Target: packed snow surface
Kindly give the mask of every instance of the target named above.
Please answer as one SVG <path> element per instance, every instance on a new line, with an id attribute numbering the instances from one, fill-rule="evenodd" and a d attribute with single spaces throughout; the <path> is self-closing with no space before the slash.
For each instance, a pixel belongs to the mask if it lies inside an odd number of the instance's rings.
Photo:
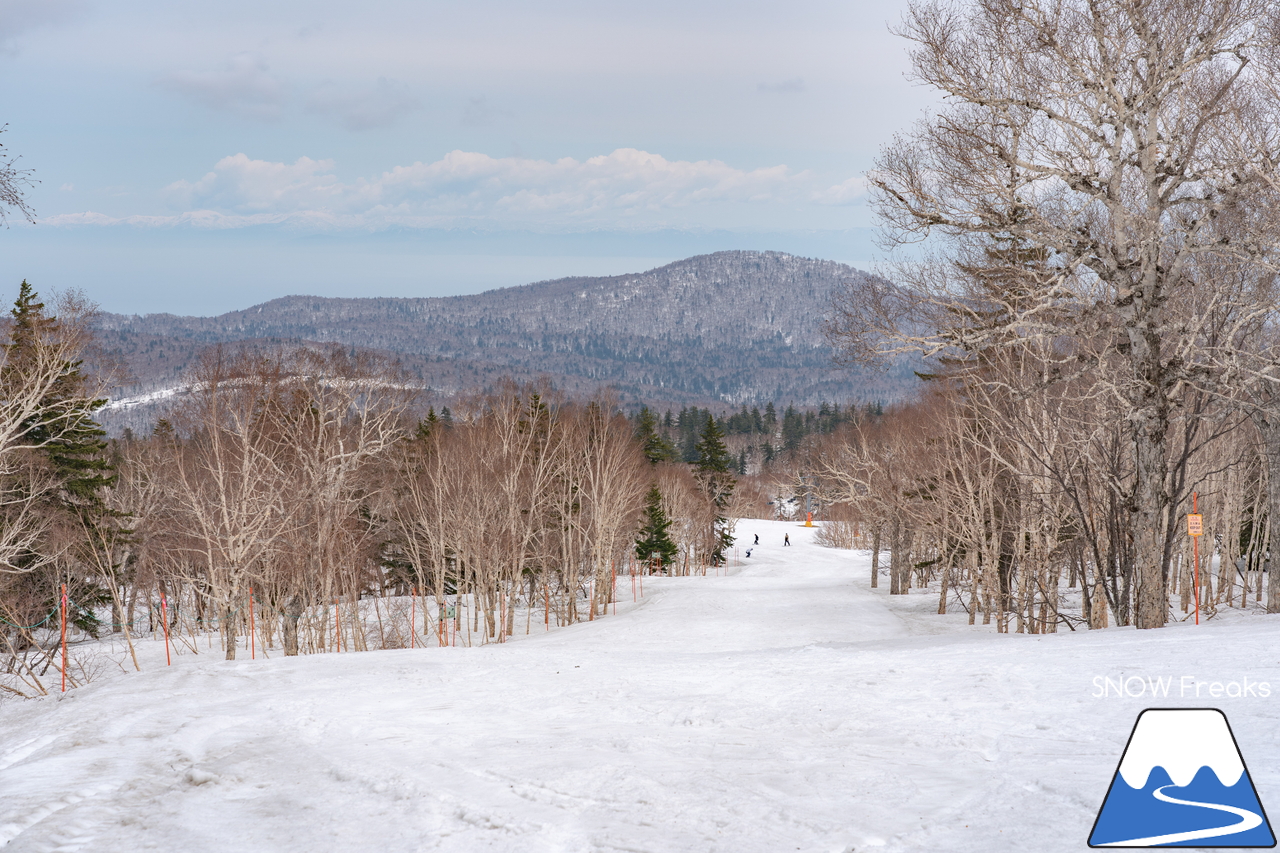
<path id="1" fill-rule="evenodd" d="M 208 652 L 182 655 L 166 669 L 161 644 L 143 641 L 143 673 L 120 667 L 67 694 L 0 704 L 0 844 L 13 851 L 507 851 L 760 851 L 1080 851 L 1085 842 L 1139 711 L 1146 707 L 1221 707 L 1229 719 L 1263 803 L 1280 812 L 1278 617 L 1245 616 L 1142 632 L 1119 629 L 1038 636 L 994 634 L 993 627 L 969 626 L 961 609 L 939 617 L 936 590 L 895 597 L 868 588 L 869 554 L 820 548 L 798 524 L 746 520 L 738 526 L 739 542 L 762 541 L 725 576 L 645 580 L 643 601 L 632 604 L 629 582 L 620 583 L 617 615 L 528 638 L 501 645 L 225 661 Z"/>

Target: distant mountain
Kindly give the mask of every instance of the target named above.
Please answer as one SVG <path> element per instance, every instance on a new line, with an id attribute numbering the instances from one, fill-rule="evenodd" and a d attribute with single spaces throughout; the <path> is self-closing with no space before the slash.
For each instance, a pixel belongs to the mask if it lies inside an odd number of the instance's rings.
<path id="1" fill-rule="evenodd" d="M 101 343 L 133 372 L 134 380 L 114 396 L 144 393 L 174 385 L 204 347 L 224 341 L 327 341 L 395 354 L 440 397 L 477 389 L 505 375 L 526 380 L 546 375 L 571 394 L 587 393 L 611 385 L 623 400 L 678 404 L 793 402 L 799 405 L 899 398 L 915 379 L 908 366 L 875 373 L 836 369 L 820 327 L 832 292 L 841 282 L 868 275 L 844 264 L 771 252 L 731 251 L 690 258 L 642 273 L 598 278 L 574 277 L 496 290 L 474 295 L 437 298 L 329 298 L 291 296 L 216 317 L 102 315 L 98 322 Z"/>

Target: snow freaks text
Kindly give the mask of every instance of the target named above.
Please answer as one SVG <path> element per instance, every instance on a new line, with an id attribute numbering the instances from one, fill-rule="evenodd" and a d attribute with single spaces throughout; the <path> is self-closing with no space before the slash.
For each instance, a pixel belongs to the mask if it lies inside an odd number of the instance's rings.
<path id="1" fill-rule="evenodd" d="M 1270 698 L 1271 688 L 1268 682 L 1252 680 L 1246 676 L 1232 681 L 1206 680 L 1190 675 L 1177 676 L 1095 676 L 1092 680 L 1092 697 L 1097 699 L 1112 698 L 1233 698 Z"/>

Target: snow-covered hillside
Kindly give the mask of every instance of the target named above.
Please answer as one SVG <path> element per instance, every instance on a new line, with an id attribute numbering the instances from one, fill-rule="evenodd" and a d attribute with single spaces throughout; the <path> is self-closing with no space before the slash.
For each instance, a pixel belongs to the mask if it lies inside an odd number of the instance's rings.
<path id="1" fill-rule="evenodd" d="M 934 594 L 892 598 L 867 586 L 868 556 L 812 545 L 812 531 L 790 523 L 743 521 L 739 542 L 762 541 L 727 577 L 647 579 L 643 602 L 619 604 L 617 615 L 500 646 L 407 650 L 234 662 L 187 654 L 165 669 L 161 644 L 145 641 L 142 674 L 118 670 L 64 696 L 0 703 L 0 844 L 8 851 L 493 851 L 823 851 L 1081 851 L 1139 710 L 1148 706 L 1220 707 L 1226 712 L 1264 805 L 1280 812 L 1280 667 L 1274 649 L 1280 618 L 1260 616 L 1145 632 L 1123 629 L 1042 636 L 999 636 L 956 615 L 937 617 Z M 1169 696 L 1115 696 L 1148 689 L 1158 677 Z M 1253 695 L 1233 697 L 1247 678 Z"/>
<path id="2" fill-rule="evenodd" d="M 728 251 L 689 258 L 636 274 L 593 278 L 567 278 L 461 296 L 426 298 L 332 298 L 290 296 L 215 317 L 96 315 L 95 326 L 99 347 L 127 368 L 128 386 L 114 390 L 113 397 L 131 397 L 182 383 L 204 349 L 216 343 L 262 346 L 308 342 L 374 350 L 398 360 L 406 371 L 441 397 L 486 387 L 504 376 L 528 382 L 547 376 L 565 393 L 585 398 L 607 387 L 624 400 L 666 405 L 768 402 L 816 406 L 821 402 L 894 401 L 912 393 L 918 384 L 914 360 L 901 359 L 884 369 L 833 366 L 833 351 L 821 328 L 832 296 L 845 282 L 867 278 L 868 274 L 844 264 L 774 252 Z M 124 426 L 117 412 L 110 426 Z"/>

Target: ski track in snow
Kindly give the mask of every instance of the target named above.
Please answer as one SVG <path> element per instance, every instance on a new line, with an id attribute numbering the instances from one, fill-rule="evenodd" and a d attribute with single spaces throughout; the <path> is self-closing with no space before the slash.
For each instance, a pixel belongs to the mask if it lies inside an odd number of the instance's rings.
<path id="1" fill-rule="evenodd" d="M 1000 636 L 957 613 L 938 617 L 936 593 L 894 597 L 868 587 L 868 554 L 818 548 L 809 530 L 792 523 L 743 520 L 739 536 L 761 535 L 762 544 L 726 577 L 645 579 L 645 600 L 633 605 L 622 581 L 617 615 L 496 646 L 393 651 L 223 662 L 207 651 L 163 667 L 163 645 L 142 640 L 143 673 L 116 672 L 63 696 L 0 703 L 0 846 L 8 851 L 446 851 L 587 851 L 770 853 L 777 851 L 1083 851 L 1136 714 L 1145 706 L 1209 706 L 1209 700 L 1093 698 L 1093 677 L 1118 673 L 1268 681 L 1280 692 L 1272 620 L 1264 618 L 1146 632 L 1129 630 Z M 1273 698 L 1222 700 L 1264 803 L 1280 788 L 1280 745 L 1270 737 L 1278 722 Z"/>

